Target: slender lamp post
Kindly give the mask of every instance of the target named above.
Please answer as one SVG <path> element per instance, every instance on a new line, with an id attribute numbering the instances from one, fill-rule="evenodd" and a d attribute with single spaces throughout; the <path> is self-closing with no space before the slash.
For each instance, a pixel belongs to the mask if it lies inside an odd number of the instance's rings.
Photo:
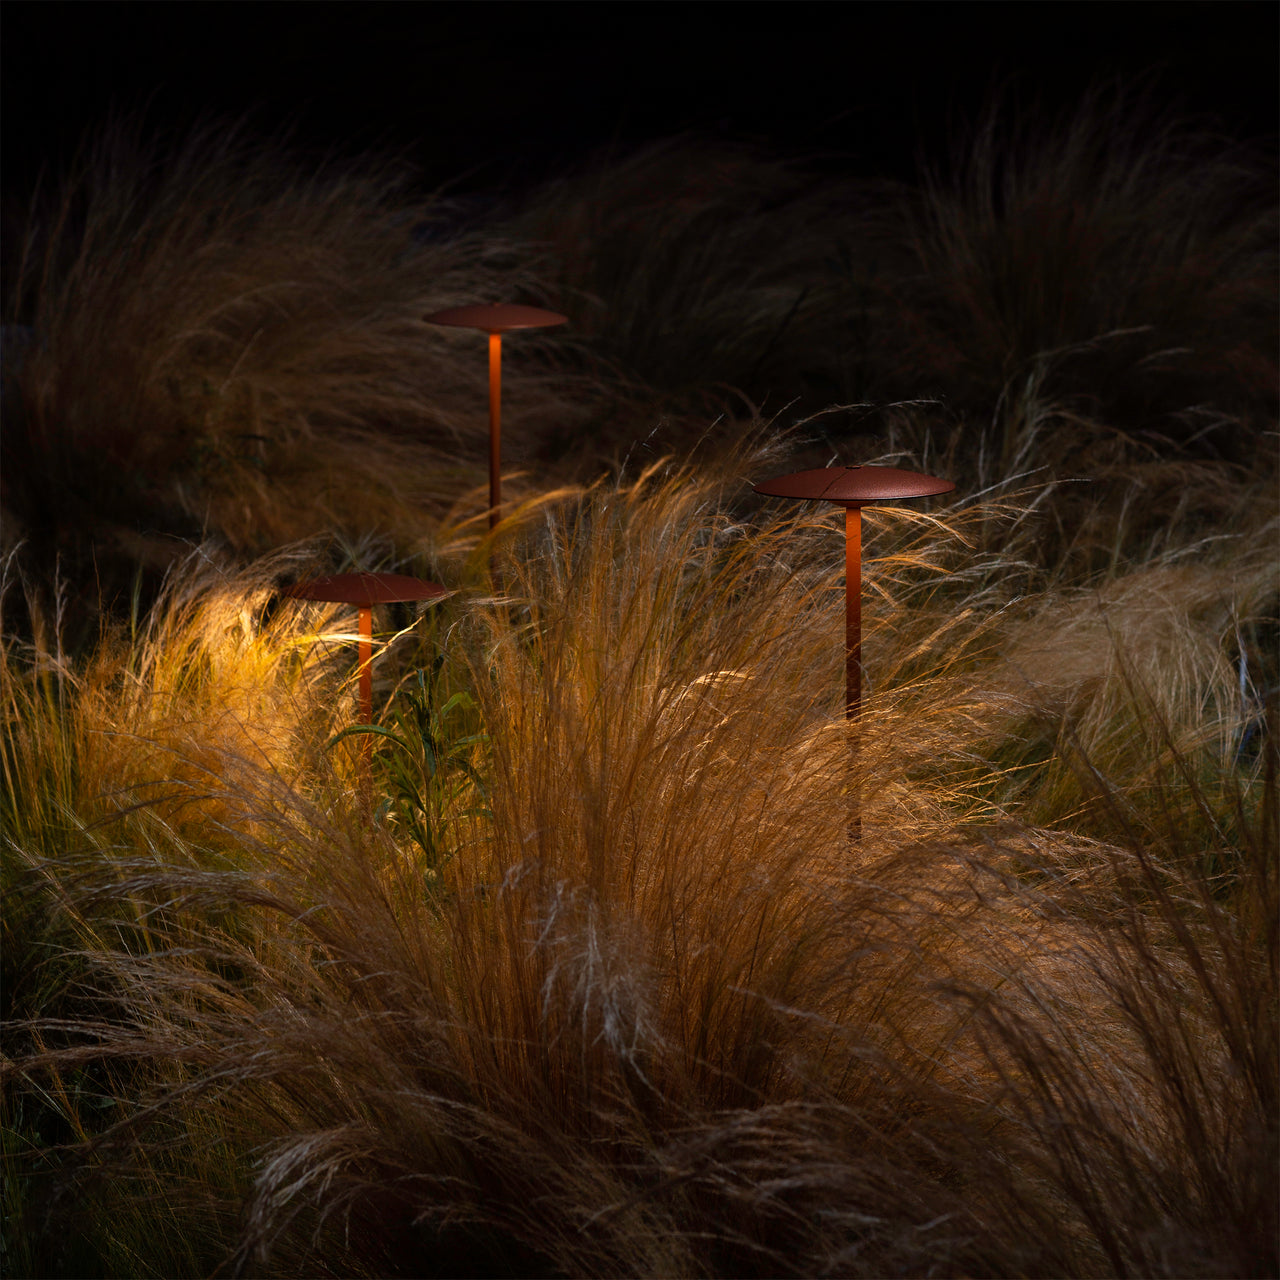
<path id="1" fill-rule="evenodd" d="M 502 334 L 510 330 L 556 326 L 567 322 L 567 317 L 547 310 L 515 304 L 494 303 L 469 305 L 439 311 L 424 317 L 430 323 L 479 329 L 489 334 L 489 413 L 490 435 L 489 468 L 489 525 L 491 530 L 496 526 L 501 498 L 500 469 L 500 444 L 501 352 Z"/>
<path id="2" fill-rule="evenodd" d="M 846 540 L 846 689 L 845 708 L 846 720 L 852 724 L 860 716 L 862 677 L 861 648 L 861 510 L 867 502 L 916 498 L 951 492 L 955 487 L 954 482 L 901 469 L 871 465 L 818 468 L 789 474 L 754 485 L 754 491 L 763 495 L 832 502 L 845 508 Z M 852 801 L 851 836 L 859 838 L 861 825 L 856 798 Z"/>
<path id="3" fill-rule="evenodd" d="M 372 722 L 372 605 L 382 603 L 435 600 L 447 594 L 446 589 L 433 582 L 408 576 L 388 573 L 349 573 L 322 577 L 294 584 L 285 589 L 283 594 L 291 598 L 356 605 L 359 609 L 359 695 L 361 723 L 368 724 Z M 362 768 L 367 788 L 372 751 L 372 741 L 366 736 L 362 744 Z"/>

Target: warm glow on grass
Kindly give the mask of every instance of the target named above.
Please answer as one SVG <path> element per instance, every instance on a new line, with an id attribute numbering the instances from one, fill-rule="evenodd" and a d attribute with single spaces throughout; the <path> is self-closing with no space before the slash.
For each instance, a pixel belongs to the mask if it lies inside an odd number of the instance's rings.
<path id="1" fill-rule="evenodd" d="M 862 843 L 845 840 L 849 756 L 841 707 L 842 558 L 833 518 L 766 512 L 750 521 L 728 503 L 741 490 L 713 473 L 655 467 L 629 485 L 599 486 L 529 526 L 512 542 L 504 595 L 401 629 L 380 660 L 388 690 L 396 669 L 428 671 L 416 713 L 382 697 L 374 818 L 324 743 L 348 719 L 349 650 L 328 657 L 305 610 L 260 611 L 289 553 L 228 577 L 214 563 L 193 561 L 133 640 L 112 638 L 43 705 L 36 668 L 11 650 L 4 668 L 11 719 L 5 771 L 16 815 L 37 810 L 62 769 L 65 808 L 36 827 L 15 827 L 13 875 L 65 886 L 84 971 L 114 1012 L 61 1049 L 23 1052 L 30 1071 L 76 1072 L 105 1052 L 109 1088 L 144 1088 L 191 1134 L 218 1134 L 254 1162 L 241 1255 L 253 1267 L 307 1265 L 302 1239 L 280 1234 L 302 1203 L 331 1218 L 355 1259 L 388 1265 L 417 1239 L 406 1223 L 422 1215 L 447 1249 L 471 1251 L 473 1231 L 446 1225 L 459 1212 L 516 1268 L 529 1255 L 573 1272 L 686 1269 L 704 1255 L 709 1230 L 717 1269 L 776 1268 L 803 1248 L 804 1271 L 830 1265 L 831 1251 L 857 1247 L 914 1270 L 939 1248 L 967 1269 L 1093 1270 L 1146 1255 L 1134 1224 L 1174 1178 L 1197 1183 L 1249 1108 L 1262 1106 L 1261 1008 L 1238 1003 L 1237 965 L 1261 979 L 1249 940 L 1254 913 L 1275 894 L 1261 840 L 1261 776 L 1237 773 L 1234 792 L 1181 784 L 1209 774 L 1245 715 L 1233 674 L 1212 662 L 1191 663 L 1153 697 L 1144 680 L 1164 668 L 1159 646 L 1198 613 L 1199 601 L 1245 616 L 1267 580 L 1262 556 L 1232 555 L 1230 575 L 1151 569 L 1075 608 L 1072 640 L 1056 615 L 1059 603 L 1002 586 L 1007 559 L 983 552 L 978 531 L 1017 526 L 1017 508 L 878 514 L 870 521 L 868 641 L 876 674 L 861 723 L 857 787 L 864 798 Z M 829 1226 L 796 1236 L 789 1201 L 769 1189 L 796 1178 Z M 1067 735 L 1040 761 L 1028 762 L 1029 725 L 1061 723 Z M 400 1188 L 405 1225 L 387 1237 L 375 1188 Z M 1244 915 L 1217 880 L 1229 865 L 1253 899 Z M 1157 612 L 1142 604 L 1144 575 L 1167 573 Z M 578 1206 L 595 1205 L 597 1224 L 584 1234 Z M 649 1185 L 644 1213 L 624 1206 Z"/>

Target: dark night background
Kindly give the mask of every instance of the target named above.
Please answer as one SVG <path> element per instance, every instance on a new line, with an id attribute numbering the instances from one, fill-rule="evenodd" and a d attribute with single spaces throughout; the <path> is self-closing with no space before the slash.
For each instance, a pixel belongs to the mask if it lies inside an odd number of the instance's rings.
<path id="1" fill-rule="evenodd" d="M 64 163 L 87 128 L 115 111 L 145 110 L 149 125 L 179 128 L 204 114 L 252 116 L 258 130 L 292 127 L 295 145 L 320 154 L 391 150 L 411 157 L 429 183 L 449 182 L 455 193 L 519 185 L 563 171 L 604 146 L 619 147 L 685 130 L 760 141 L 782 154 L 819 157 L 863 176 L 909 177 L 916 154 L 939 155 L 949 132 L 978 111 L 996 86 L 1066 108 L 1094 81 L 1118 76 L 1197 116 L 1211 116 L 1233 135 L 1271 140 L 1276 132 L 1278 6 L 1232 0 L 1205 3 L 518 3 L 74 3 L 10 0 L 3 9 L 3 162 L 7 196 L 20 199 L 42 167 Z"/>

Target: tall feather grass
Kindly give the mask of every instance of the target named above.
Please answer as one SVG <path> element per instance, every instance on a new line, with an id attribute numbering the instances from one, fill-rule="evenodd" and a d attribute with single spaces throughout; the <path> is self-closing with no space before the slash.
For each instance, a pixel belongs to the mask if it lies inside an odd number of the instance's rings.
<path id="1" fill-rule="evenodd" d="M 17 1008 L 4 1069 L 11 1096 L 31 1100 L 52 1081 L 82 1078 L 115 1102 L 72 1134 L 58 1185 L 90 1207 L 85 1234 L 162 1275 L 220 1253 L 239 1272 L 614 1274 L 1261 1274 L 1269 1267 L 1275 1160 L 1275 780 L 1271 741 L 1216 791 L 1195 781 L 1202 705 L 1220 670 L 1193 662 L 1148 726 L 1169 734 L 1165 773 L 1122 757 L 1088 765 L 1080 783 L 1119 825 L 1079 835 L 1077 796 L 1054 808 L 1049 762 L 1036 825 L 1011 820 L 1035 764 L 1000 769 L 1000 752 L 1022 742 L 1020 715 L 1054 713 L 1054 695 L 1008 694 L 1007 638 L 1059 633 L 1049 606 L 1002 585 L 1000 559 L 952 574 L 985 523 L 1017 523 L 1012 509 L 875 515 L 868 540 L 870 694 L 854 770 L 839 691 L 842 546 L 831 518 L 745 506 L 738 476 L 760 462 L 723 473 L 661 466 L 544 511 L 504 570 L 505 596 L 460 603 L 441 633 L 451 677 L 472 689 L 485 737 L 471 748 L 492 800 L 488 813 L 459 798 L 440 875 L 325 768 L 321 727 L 297 714 L 290 749 L 271 708 L 320 706 L 337 670 L 313 665 L 300 684 L 283 614 L 265 629 L 264 701 L 242 706 L 246 733 L 262 718 L 277 761 L 216 720 L 229 766 L 204 768 L 218 807 L 186 827 L 153 802 L 107 821 L 76 814 L 59 848 L 8 840 L 20 900 L 42 893 L 49 926 L 75 930 L 81 981 L 58 1009 Z M 210 609 L 197 626 L 176 597 L 156 625 L 213 653 L 226 652 L 230 609 Z M 24 714 L 9 723 L 10 776 L 19 796 L 43 786 Z M 1113 704 L 1141 697 L 1141 660 L 1097 677 Z M 1110 638 L 1126 653 L 1153 626 L 1150 611 L 1121 609 Z M 206 707 L 198 681 L 177 685 L 151 735 L 162 752 L 175 703 Z M 201 1225 L 180 1249 L 147 1234 L 157 1212 Z M 140 1173 L 127 1215 L 121 1185 L 93 1177 L 125 1162 Z M 863 839 L 847 840 L 851 781 L 864 811 Z M 40 1239 L 40 1203 L 20 1205 L 26 1239 Z M 5 670 L 12 700 L 34 679 L 13 661 Z M 233 643 L 225 669 L 232 708 L 241 675 Z M 1239 606 L 1266 593 L 1242 568 Z M 80 727 L 66 750 L 88 756 L 93 730 Z M 1243 713 L 1219 719 L 1211 757 Z M 1125 826 L 1136 802 L 1151 821 Z"/>
<path id="2" fill-rule="evenodd" d="M 788 422 L 843 403 L 860 409 L 821 420 L 822 450 L 871 456 L 900 442 L 976 487 L 1032 465 L 1054 477 L 1105 476 L 1122 490 L 1145 464 L 1216 456 L 1247 467 L 1270 466 L 1276 349 L 1274 172 L 1254 154 L 1154 112 L 1148 104 L 1100 94 L 1060 121 L 992 109 L 945 171 L 935 166 L 918 190 L 888 188 L 686 138 L 585 172 L 485 216 L 421 191 L 396 167 L 310 168 L 225 126 L 210 125 L 184 141 L 146 144 L 118 126 L 87 147 L 75 170 L 33 202 L 24 230 L 6 237 L 4 545 L 23 541 L 33 583 L 51 582 L 60 557 L 86 640 L 98 594 L 126 600 L 139 565 L 150 590 L 187 541 L 213 535 L 247 558 L 304 536 L 382 537 L 403 556 L 462 500 L 470 514 L 483 507 L 483 344 L 422 321 L 437 306 L 491 295 L 548 302 L 571 315 L 568 330 L 507 344 L 508 459 L 537 467 L 537 482 L 585 481 L 640 448 L 686 453 L 705 437 L 708 406 L 729 417 L 720 439 L 742 434 L 765 401 Z M 1128 510 L 1110 497 L 1099 511 Z"/>
<path id="3" fill-rule="evenodd" d="M 1274 166 L 1259 148 L 1220 137 L 1208 126 L 1174 117 L 1138 92 L 1104 85 L 1059 117 L 1001 99 L 957 137 L 947 160 L 926 159 L 918 185 L 867 184 L 824 164 L 821 178 L 804 166 L 684 137 L 595 165 L 534 195 L 508 226 L 543 249 L 549 289 L 577 319 L 589 349 L 653 390 L 664 409 L 703 401 L 712 388 L 727 412 L 738 412 L 731 387 L 755 404 L 799 402 L 801 415 L 831 403 L 945 397 L 972 442 L 992 432 L 1006 469 L 1022 446 L 1021 388 L 1131 437 L 1243 461 L 1276 408 L 1276 183 Z M 1003 399 L 1011 411 L 988 416 Z"/>
<path id="4" fill-rule="evenodd" d="M 802 167 L 675 143 L 544 191 L 483 227 L 383 172 L 308 172 L 215 129 L 151 154 L 116 131 L 34 215 L 6 278 L 4 643 L 0 652 L 5 1266 L 16 1274 L 1268 1275 L 1277 1273 L 1277 875 L 1273 212 L 1266 166 L 1183 129 L 1094 105 L 1074 121 L 1014 130 L 994 112 L 955 163 L 914 192 L 810 181 Z M 843 547 L 838 510 L 759 503 L 747 481 L 831 458 L 903 463 L 959 480 L 955 503 L 865 512 L 865 702 L 856 727 L 842 717 Z M 422 323 L 436 306 L 513 294 L 570 312 L 578 336 L 509 344 L 516 450 L 535 463 L 493 535 L 482 534 L 483 358 L 473 339 Z M 279 600 L 281 581 L 316 569 L 379 567 L 416 571 L 458 590 L 424 612 L 378 612 L 375 731 L 369 784 L 355 746 L 350 611 Z M 796 404 L 763 424 L 753 403 L 777 392 Z"/>
<path id="5" fill-rule="evenodd" d="M 526 254 L 510 242 L 458 229 L 447 201 L 415 193 L 408 178 L 390 165 L 360 173 L 331 167 L 310 172 L 278 147 L 250 141 L 233 128 L 209 125 L 182 141 L 144 144 L 123 125 L 103 132 L 57 189 L 37 198 L 7 282 L 6 335 L 26 335 L 25 348 L 6 354 L 6 540 L 24 541 L 37 578 L 51 579 L 58 553 L 79 584 L 96 553 L 99 586 L 128 593 L 127 567 L 139 562 L 155 574 L 183 553 L 182 539 L 213 537 L 248 556 L 312 535 L 381 536 L 406 547 L 474 487 L 474 509 L 482 509 L 486 421 L 483 343 L 463 357 L 460 339 L 423 319 L 439 306 L 479 297 L 537 296 Z M 565 424 L 576 412 L 563 389 L 520 360 L 508 359 L 508 399 L 527 419 Z"/>
<path id="6" fill-rule="evenodd" d="M 1113 86 L 1054 121 L 995 103 L 953 151 L 948 166 L 929 166 L 919 193 L 909 193 L 894 215 L 911 267 L 894 286 L 899 304 L 884 334 L 897 347 L 914 395 L 930 390 L 934 378 L 961 402 L 982 406 L 1009 380 L 1035 377 L 1048 362 L 1047 390 L 1052 397 L 1079 399 L 1109 423 L 1182 441 L 1197 435 L 1232 460 L 1275 413 L 1276 257 L 1275 171 L 1255 150 L 1157 111 L 1151 103 Z M 1191 411 L 1210 405 L 1225 417 L 1216 425 Z M 1006 462 L 1018 443 L 1007 431 L 1000 445 Z M 1231 426 L 1241 416 L 1254 427 Z"/>

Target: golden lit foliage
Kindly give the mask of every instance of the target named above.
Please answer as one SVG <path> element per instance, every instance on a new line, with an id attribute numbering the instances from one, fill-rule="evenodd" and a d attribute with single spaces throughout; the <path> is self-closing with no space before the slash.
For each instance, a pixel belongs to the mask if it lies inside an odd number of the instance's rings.
<path id="1" fill-rule="evenodd" d="M 504 591 L 451 602 L 430 643 L 408 631 L 384 656 L 385 680 L 439 652 L 448 686 L 469 689 L 484 737 L 466 749 L 485 789 L 456 792 L 440 833 L 450 853 L 436 866 L 335 776 L 322 741 L 346 716 L 334 695 L 351 673 L 347 651 L 320 661 L 306 613 L 262 612 L 270 583 L 304 554 L 287 552 L 238 577 L 211 565 L 176 579 L 131 644 L 109 637 L 37 728 L 32 700 L 41 676 L 9 654 L 7 779 L 32 799 L 63 760 L 79 761 L 61 848 L 16 825 L 5 858 L 23 897 L 73 925 L 80 976 L 39 1018 L 11 1025 L 25 1047 L 9 1079 L 85 1078 L 120 1101 L 67 1176 L 132 1147 L 146 1184 L 177 1159 L 208 1167 L 199 1184 L 167 1183 L 165 1212 L 196 1213 L 212 1187 L 244 1205 L 241 1226 L 204 1214 L 205 1249 L 256 1271 L 450 1272 L 479 1255 L 500 1271 L 634 1274 L 921 1271 L 1169 1274 L 1193 1249 L 1209 1275 L 1264 1257 L 1274 986 L 1263 752 L 1224 775 L 1221 793 L 1190 786 L 1167 838 L 1156 819 L 1187 771 L 1222 762 L 1250 708 L 1235 702 L 1209 637 L 1269 598 L 1258 560 L 1237 555 L 1232 575 L 1158 563 L 1105 586 L 1092 615 L 1059 595 L 1028 596 L 1024 571 L 985 547 L 1020 524 L 1017 504 L 867 513 L 869 695 L 854 757 L 841 713 L 842 545 L 838 521 L 823 511 L 747 507 L 740 475 L 764 464 L 746 458 L 724 472 L 667 465 L 546 504 L 508 538 L 497 568 Z M 1093 735 L 1112 775 L 1092 774 L 1102 813 L 1140 803 L 1150 818 L 1136 846 L 1052 829 L 1079 820 L 1080 789 L 1052 806 L 1073 761 L 1018 759 L 1034 716 Z M 1183 664 L 1149 725 L 1134 715 L 1132 694 L 1176 652 Z M 1042 826 L 1012 824 L 1000 811 L 1031 796 Z M 860 843 L 847 838 L 851 778 L 865 819 Z M 1141 750 L 1152 723 L 1169 739 L 1163 762 Z M 103 824 L 126 790 L 151 803 Z M 149 1222 L 145 1198 L 116 1250 Z"/>

